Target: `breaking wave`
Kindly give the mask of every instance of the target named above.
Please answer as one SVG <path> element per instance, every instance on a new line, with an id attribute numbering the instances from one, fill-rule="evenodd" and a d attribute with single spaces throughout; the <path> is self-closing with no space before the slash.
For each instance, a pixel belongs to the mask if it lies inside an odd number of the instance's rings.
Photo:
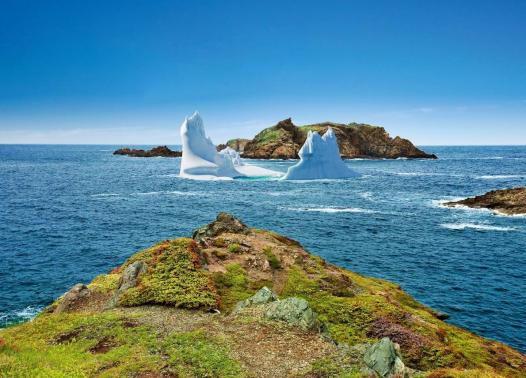
<path id="1" fill-rule="evenodd" d="M 439 225 L 442 227 L 451 230 L 460 230 L 471 229 L 483 231 L 505 231 L 503 232 L 511 231 L 515 231 L 518 229 L 514 227 L 506 227 L 490 225 L 485 224 L 463 223 L 445 223 Z"/>

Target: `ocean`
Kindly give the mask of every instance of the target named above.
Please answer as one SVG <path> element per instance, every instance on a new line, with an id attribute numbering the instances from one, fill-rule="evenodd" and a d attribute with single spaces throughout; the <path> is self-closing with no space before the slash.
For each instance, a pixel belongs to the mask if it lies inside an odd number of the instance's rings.
<path id="1" fill-rule="evenodd" d="M 526 146 L 508 147 L 423 147 L 424 151 L 438 155 L 438 160 L 353 160 L 346 163 L 362 175 L 358 178 L 338 181 L 286 182 L 271 180 L 193 181 L 178 178 L 180 158 L 135 158 L 111 155 L 120 146 L 96 145 L 0 145 L 0 326 L 29 319 L 78 281 L 84 283 L 122 263 L 130 255 L 161 240 L 190 235 L 193 229 L 214 219 L 219 210 L 231 212 L 253 227 L 271 229 L 300 241 L 305 248 L 333 263 L 363 274 L 394 281 L 421 302 L 450 315 L 449 321 L 483 336 L 504 342 L 526 353 L 526 217 L 497 216 L 488 211 L 444 208 L 441 203 L 445 200 L 480 194 L 492 189 L 526 185 Z M 274 170 L 285 171 L 294 161 L 247 161 Z"/>

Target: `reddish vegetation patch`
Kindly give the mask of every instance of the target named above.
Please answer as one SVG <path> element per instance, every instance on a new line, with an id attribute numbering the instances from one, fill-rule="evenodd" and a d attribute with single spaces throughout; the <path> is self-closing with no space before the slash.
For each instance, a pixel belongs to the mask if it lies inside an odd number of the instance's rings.
<path id="1" fill-rule="evenodd" d="M 68 332 L 63 333 L 56 336 L 52 341 L 53 344 L 60 344 L 67 343 L 77 338 L 84 329 L 83 327 L 79 327 Z"/>
<path id="2" fill-rule="evenodd" d="M 110 274 L 117 274 L 121 273 L 122 269 L 122 267 L 120 266 L 118 266 L 114 268 L 110 271 Z"/>
<path id="3" fill-rule="evenodd" d="M 389 337 L 393 342 L 398 343 L 403 351 L 418 360 L 422 357 L 423 352 L 428 343 L 424 338 L 411 330 L 386 318 L 378 318 L 372 325 L 367 334 L 368 337 L 380 339 L 384 337 Z"/>
<path id="4" fill-rule="evenodd" d="M 200 250 L 197 244 L 193 239 L 188 245 L 188 252 L 190 253 L 192 262 L 194 266 L 196 269 L 200 269 L 202 267 L 201 260 Z"/>
<path id="5" fill-rule="evenodd" d="M 141 372 L 134 376 L 140 378 L 177 378 L 177 375 L 173 373 L 169 372 L 154 372 L 148 371 L 150 372 Z"/>
<path id="6" fill-rule="evenodd" d="M 134 328 L 140 325 L 140 324 L 138 321 L 129 319 L 123 319 L 121 323 L 124 328 Z"/>
<path id="7" fill-rule="evenodd" d="M 98 341 L 96 345 L 89 349 L 89 352 L 93 354 L 99 354 L 106 353 L 110 350 L 119 345 L 118 344 L 114 339 L 113 339 L 109 337 L 105 337 Z"/>

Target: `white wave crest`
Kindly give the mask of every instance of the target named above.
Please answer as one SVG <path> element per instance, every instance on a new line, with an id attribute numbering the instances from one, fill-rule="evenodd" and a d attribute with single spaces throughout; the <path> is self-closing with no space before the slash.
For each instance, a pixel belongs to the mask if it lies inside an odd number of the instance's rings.
<path id="1" fill-rule="evenodd" d="M 514 227 L 505 227 L 485 224 L 463 223 L 445 223 L 440 225 L 441 227 L 452 230 L 460 230 L 471 229 L 485 231 L 505 231 L 503 232 L 511 231 L 515 231 L 518 229 Z"/>
<path id="2" fill-rule="evenodd" d="M 510 179 L 516 179 L 525 178 L 526 176 L 526 175 L 482 175 L 480 176 L 476 176 L 476 179 L 491 180 Z"/>
<path id="3" fill-rule="evenodd" d="M 284 209 L 291 211 L 306 212 L 334 213 L 378 213 L 378 211 L 368 209 L 358 208 L 350 208 L 328 207 L 301 207 L 293 208 L 289 207 Z"/>

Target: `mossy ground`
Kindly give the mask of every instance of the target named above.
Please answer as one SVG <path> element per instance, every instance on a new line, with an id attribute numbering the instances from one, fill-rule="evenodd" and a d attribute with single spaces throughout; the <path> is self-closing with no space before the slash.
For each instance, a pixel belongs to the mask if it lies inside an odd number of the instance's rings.
<path id="1" fill-rule="evenodd" d="M 57 314 L 43 313 L 31 322 L 0 331 L 0 377 L 154 377 L 166 376 L 189 377 L 274 377 L 279 376 L 332 377 L 357 377 L 362 375 L 359 349 L 383 337 L 388 337 L 400 344 L 405 364 L 421 372 L 418 376 L 443 377 L 526 377 L 526 357 L 504 345 L 484 339 L 437 319 L 432 310 L 418 303 L 393 283 L 366 277 L 341 269 L 305 252 L 297 242 L 272 232 L 253 230 L 247 234 L 224 234 L 199 247 L 191 238 L 165 241 L 133 255 L 120 267 L 107 274 L 96 277 L 89 286 L 99 302 L 115 293 L 125 269 L 136 261 L 144 261 L 148 269 L 139 275 L 137 286 L 125 291 L 120 298 L 120 307 L 109 310 L 102 305 L 97 312 L 88 303 L 83 311 Z M 237 302 L 246 299 L 263 286 L 271 287 L 280 297 L 298 296 L 306 299 L 327 325 L 331 338 L 341 345 L 348 345 L 344 352 L 318 334 L 288 327 L 278 322 L 264 321 L 256 316 L 229 314 Z M 209 313 L 209 309 L 220 309 L 222 314 Z"/>
<path id="2" fill-rule="evenodd" d="M 2 334 L 5 344 L 0 350 L 0 377 L 91 377 L 152 376 L 193 377 L 199 376 L 216 377 L 240 377 L 244 376 L 238 363 L 231 358 L 220 340 L 208 337 L 202 332 L 197 331 L 163 334 L 149 326 L 139 324 L 136 319 L 123 316 L 115 311 L 99 314 L 74 314 L 42 315 L 32 322 L 5 330 Z"/>

